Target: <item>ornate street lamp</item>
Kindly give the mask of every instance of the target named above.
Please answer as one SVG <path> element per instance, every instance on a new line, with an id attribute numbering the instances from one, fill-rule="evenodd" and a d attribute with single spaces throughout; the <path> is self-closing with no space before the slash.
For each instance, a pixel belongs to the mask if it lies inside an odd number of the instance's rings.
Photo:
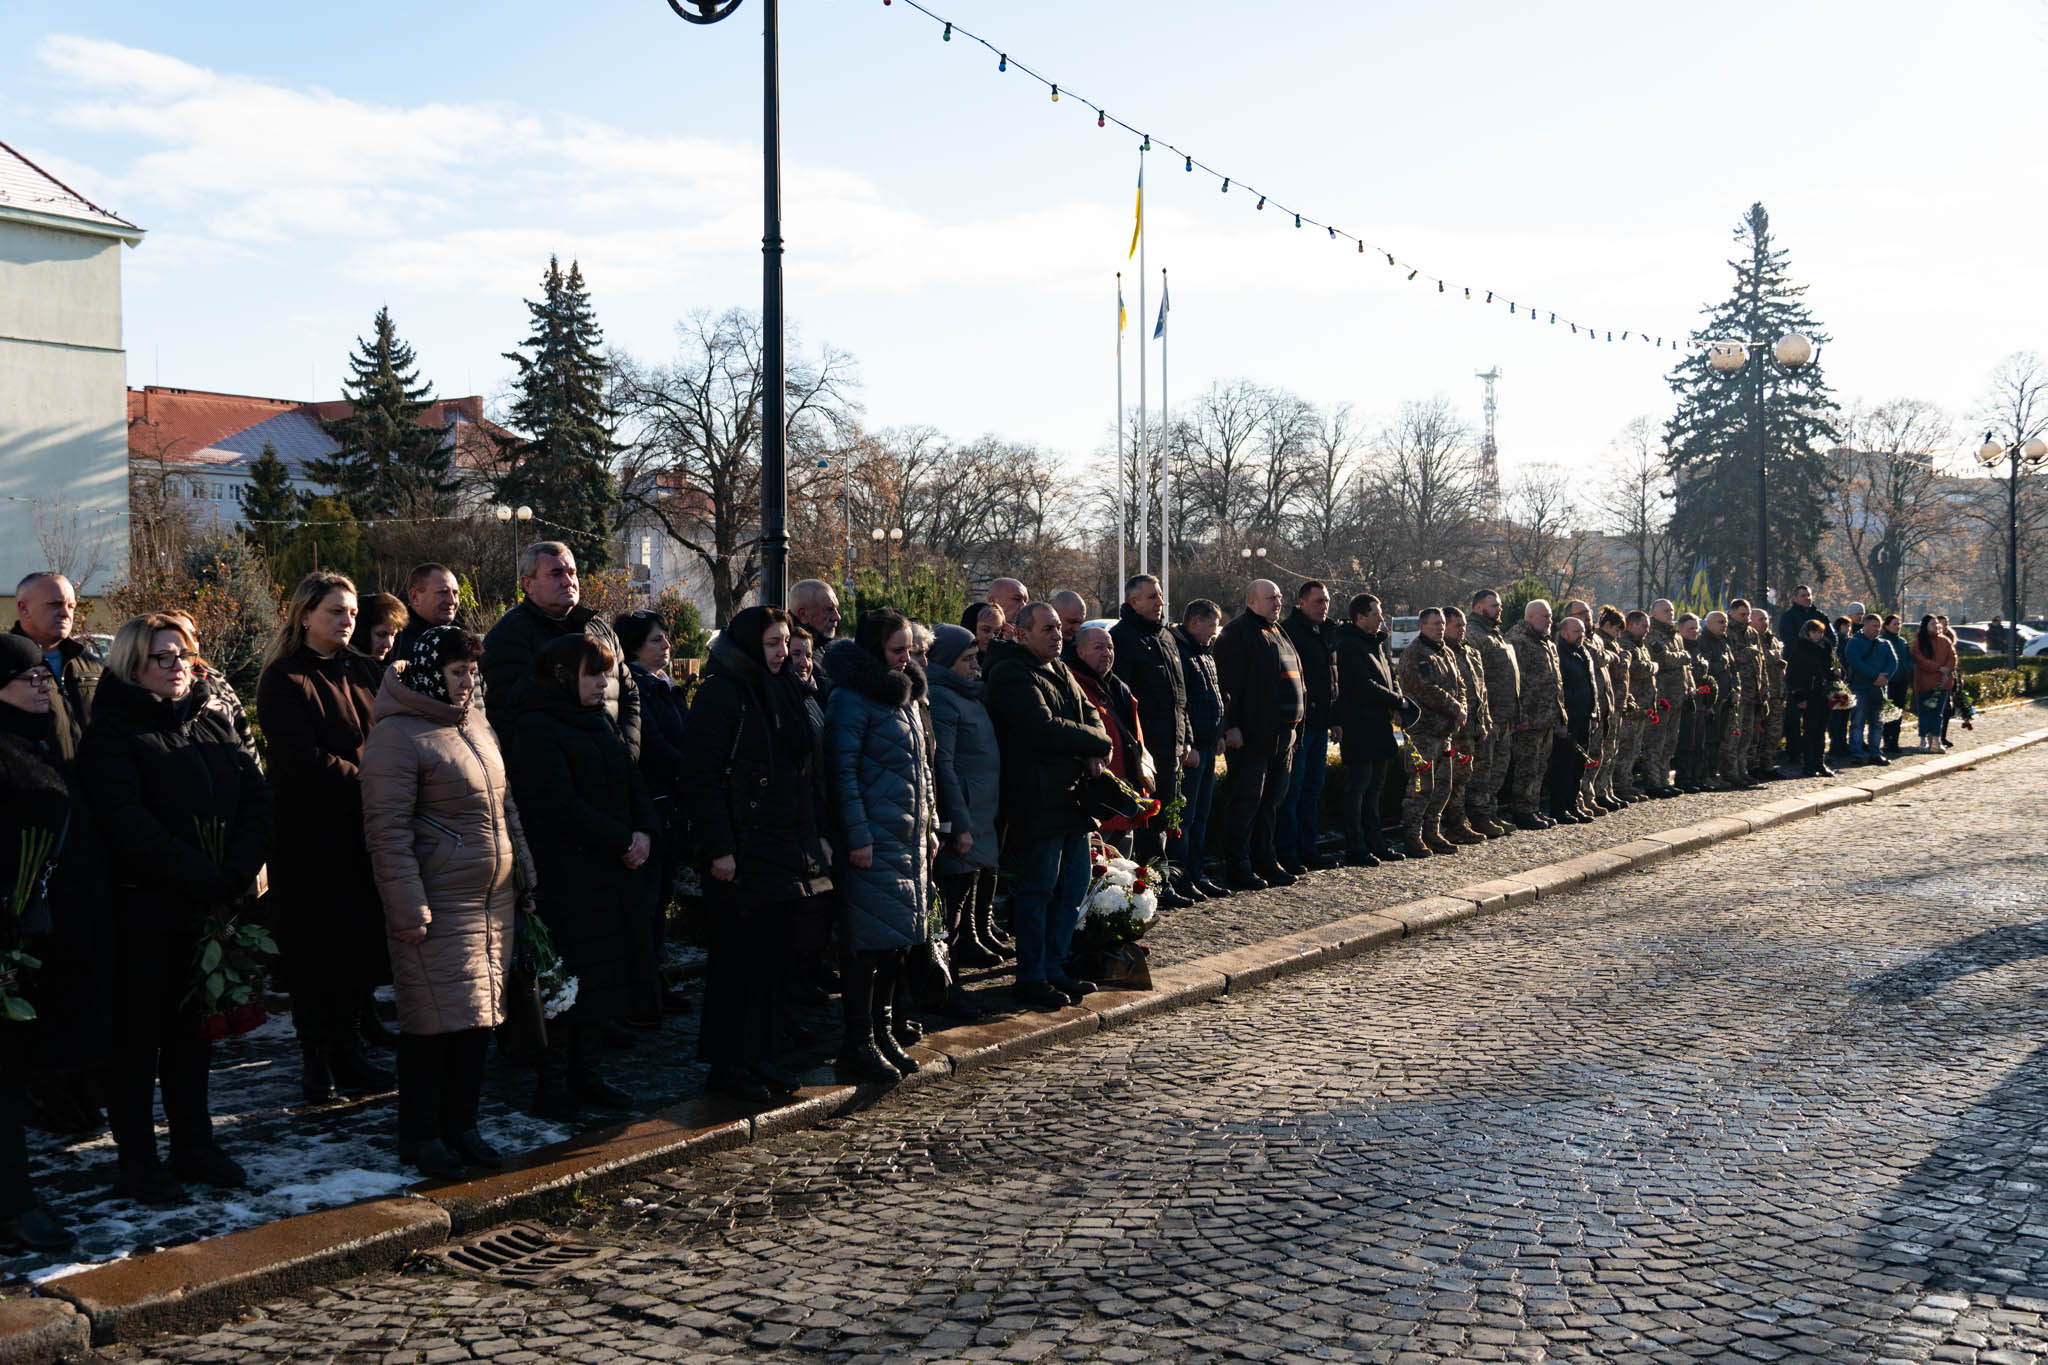
<path id="1" fill-rule="evenodd" d="M 2048 460 L 2048 441 L 2035 437 L 2023 443 L 2002 444 L 1987 430 L 1984 443 L 1977 452 L 1980 462 L 1988 468 L 1994 468 L 2002 461 L 2009 461 L 2008 482 L 2008 562 L 2006 612 L 2008 650 L 2011 667 L 2018 668 L 2020 642 L 2017 628 L 2020 610 L 2017 585 L 2017 506 L 2018 484 L 2022 463 L 2034 470 Z"/>
<path id="2" fill-rule="evenodd" d="M 1756 601 L 1760 604 L 1770 603 L 1768 580 L 1768 546 L 1767 449 L 1763 383 L 1767 366 L 1787 377 L 1812 361 L 1817 353 L 1810 339 L 1796 332 L 1785 335 L 1770 345 L 1768 356 L 1760 354 L 1752 369 L 1753 387 L 1752 392 L 1757 488 L 1757 534 Z M 1761 350 L 1766 343 L 1755 340 L 1723 340 L 1709 343 L 1706 361 L 1717 373 L 1731 378 L 1747 365 L 1751 348 Z"/>
<path id="3" fill-rule="evenodd" d="M 787 593 L 785 354 L 780 193 L 779 79 L 779 0 L 761 0 L 764 27 L 763 96 L 764 214 L 762 312 L 763 324 L 760 530 L 761 566 L 758 594 L 761 604 L 785 605 Z M 728 18 L 743 0 L 667 0 L 675 15 L 693 24 L 706 25 Z"/>

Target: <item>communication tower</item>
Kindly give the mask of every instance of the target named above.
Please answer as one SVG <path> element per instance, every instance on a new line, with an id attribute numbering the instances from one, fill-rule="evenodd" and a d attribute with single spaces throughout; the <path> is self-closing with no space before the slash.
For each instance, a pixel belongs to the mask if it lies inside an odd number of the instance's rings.
<path id="1" fill-rule="evenodd" d="M 1500 487 L 1496 433 L 1496 382 L 1500 375 L 1496 365 L 1487 371 L 1475 374 L 1485 383 L 1484 414 L 1484 431 L 1481 448 L 1482 462 L 1482 487 L 1485 515 L 1490 518 L 1498 517 Z"/>

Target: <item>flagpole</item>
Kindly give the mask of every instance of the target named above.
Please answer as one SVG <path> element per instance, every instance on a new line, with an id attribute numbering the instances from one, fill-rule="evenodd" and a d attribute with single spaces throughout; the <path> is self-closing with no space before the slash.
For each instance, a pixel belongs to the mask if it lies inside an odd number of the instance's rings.
<path id="1" fill-rule="evenodd" d="M 1117 365 L 1116 398 L 1117 465 L 1117 487 L 1118 591 L 1122 592 L 1122 584 L 1127 577 L 1127 501 L 1125 454 L 1125 432 L 1123 426 L 1123 387 L 1122 338 L 1125 326 L 1121 293 L 1121 272 L 1117 272 L 1118 324 L 1116 353 Z"/>
<path id="2" fill-rule="evenodd" d="M 1137 484 L 1139 507 L 1139 523 L 1140 573 L 1149 573 L 1149 483 L 1151 470 L 1149 444 L 1149 412 L 1147 406 L 1147 354 L 1149 347 L 1141 337 L 1140 358 L 1140 437 Z M 1144 164 L 1144 151 L 1141 146 L 1137 223 L 1141 321 L 1150 314 L 1147 308 L 1142 180 Z M 1120 583 L 1117 590 L 1122 593 L 1124 586 Z"/>
<path id="3" fill-rule="evenodd" d="M 1162 598 L 1170 604 L 1170 513 L 1170 420 L 1168 400 L 1168 368 L 1167 359 L 1168 329 L 1161 334 L 1162 447 L 1160 457 L 1161 537 L 1161 563 L 1160 582 Z M 1162 323 L 1168 298 L 1166 267 L 1162 269 Z"/>

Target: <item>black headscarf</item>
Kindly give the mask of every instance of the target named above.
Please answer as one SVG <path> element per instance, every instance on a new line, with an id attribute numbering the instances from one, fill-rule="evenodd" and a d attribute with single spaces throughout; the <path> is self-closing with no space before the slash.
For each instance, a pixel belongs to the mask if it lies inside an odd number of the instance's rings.
<path id="1" fill-rule="evenodd" d="M 444 655 L 457 638 L 468 633 L 456 626 L 437 626 L 422 632 L 413 643 L 407 667 L 401 675 L 406 686 L 426 697 L 447 704 L 453 705 L 443 671 L 446 661 Z"/>
<path id="2" fill-rule="evenodd" d="M 760 681 L 760 690 L 775 737 L 799 767 L 810 763 L 814 750 L 815 736 L 803 695 L 786 658 L 780 671 L 768 671 L 762 639 L 772 622 L 765 608 L 753 605 L 736 613 L 723 632 L 724 640 L 756 667 Z"/>

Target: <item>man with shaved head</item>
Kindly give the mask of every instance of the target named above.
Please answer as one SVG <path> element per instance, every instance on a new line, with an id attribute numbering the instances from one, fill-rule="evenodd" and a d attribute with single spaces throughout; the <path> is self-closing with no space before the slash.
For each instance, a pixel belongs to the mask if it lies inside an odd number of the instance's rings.
<path id="1" fill-rule="evenodd" d="M 1556 644 L 1551 632 L 1552 614 L 1549 602 L 1539 598 L 1526 605 L 1524 619 L 1507 633 L 1507 640 L 1514 651 L 1521 684 L 1520 712 L 1515 731 L 1509 819 L 1523 829 L 1547 828 L 1557 823 L 1543 814 L 1543 786 L 1549 770 L 1551 752 L 1555 739 L 1568 733 L 1562 694 L 1563 682 Z"/>
<path id="2" fill-rule="evenodd" d="M 28 638 L 42 653 L 54 680 L 50 696 L 59 756 L 68 761 L 75 756 L 79 738 L 89 721 L 104 662 L 100 651 L 87 640 L 72 635 L 78 609 L 75 589 L 65 576 L 48 570 L 30 574 L 17 585 L 15 604 L 18 618 L 10 633 Z"/>
<path id="3" fill-rule="evenodd" d="M 1645 740 L 1642 767 L 1648 795 L 1668 799 L 1681 793 L 1672 776 L 1694 683 L 1691 656 L 1677 628 L 1674 605 L 1668 598 L 1654 601 L 1644 638 L 1652 669 L 1654 698 L 1645 716 Z"/>
<path id="4" fill-rule="evenodd" d="M 1049 600 L 1059 619 L 1063 645 L 1074 641 L 1081 626 L 1088 617 L 1088 605 L 1086 599 L 1073 590 L 1065 589 L 1055 592 Z"/>
<path id="5" fill-rule="evenodd" d="M 1004 616 L 1004 639 L 1016 638 L 1019 618 L 1029 599 L 1028 588 L 1016 578 L 1002 577 L 994 580 L 989 587 L 987 599 L 990 603 L 1001 608 Z"/>
<path id="6" fill-rule="evenodd" d="M 1277 863 L 1274 846 L 1276 813 L 1291 775 L 1293 749 L 1305 714 L 1306 700 L 1299 655 L 1279 622 L 1282 595 L 1276 583 L 1261 578 L 1247 586 L 1244 611 L 1222 630 L 1215 646 L 1219 677 L 1226 696 L 1226 750 L 1229 775 L 1223 837 L 1230 886 L 1251 890 L 1292 883 L 1295 878 Z"/>

